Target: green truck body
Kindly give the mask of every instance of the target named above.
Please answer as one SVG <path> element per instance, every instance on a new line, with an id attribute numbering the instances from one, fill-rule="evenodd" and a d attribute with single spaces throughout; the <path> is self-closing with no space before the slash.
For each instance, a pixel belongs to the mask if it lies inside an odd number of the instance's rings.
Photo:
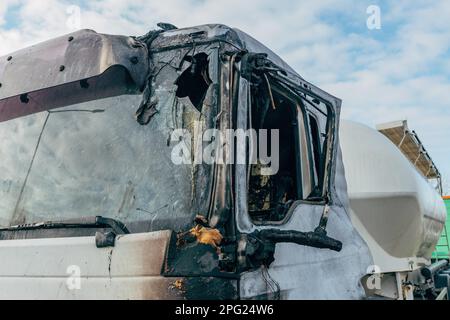
<path id="1" fill-rule="evenodd" d="M 450 246 L 449 242 L 450 222 L 450 197 L 444 197 L 444 201 L 447 209 L 447 220 L 439 241 L 437 245 L 436 244 L 436 249 L 433 253 L 432 258 L 435 259 L 449 259 L 449 252 Z"/>

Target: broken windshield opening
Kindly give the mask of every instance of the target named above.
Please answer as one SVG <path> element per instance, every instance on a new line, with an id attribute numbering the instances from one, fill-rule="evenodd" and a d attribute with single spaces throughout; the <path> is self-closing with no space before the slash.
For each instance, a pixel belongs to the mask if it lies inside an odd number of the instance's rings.
<path id="1" fill-rule="evenodd" d="M 208 88 L 211 83 L 208 70 L 208 56 L 204 53 L 200 53 L 193 56 L 188 56 L 184 59 L 191 64 L 176 81 L 176 85 L 178 86 L 176 94 L 178 98 L 182 98 L 189 97 L 191 103 L 195 106 L 198 111 L 202 112 L 202 107 Z"/>

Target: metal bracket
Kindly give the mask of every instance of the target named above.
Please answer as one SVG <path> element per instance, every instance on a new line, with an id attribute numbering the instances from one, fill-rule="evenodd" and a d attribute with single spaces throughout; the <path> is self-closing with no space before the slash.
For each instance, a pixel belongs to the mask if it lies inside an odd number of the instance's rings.
<path id="1" fill-rule="evenodd" d="M 107 233 L 101 232 L 96 232 L 95 235 L 95 240 L 96 246 L 97 248 L 101 248 L 114 247 L 115 245 L 116 234 L 113 232 L 105 232 Z"/>

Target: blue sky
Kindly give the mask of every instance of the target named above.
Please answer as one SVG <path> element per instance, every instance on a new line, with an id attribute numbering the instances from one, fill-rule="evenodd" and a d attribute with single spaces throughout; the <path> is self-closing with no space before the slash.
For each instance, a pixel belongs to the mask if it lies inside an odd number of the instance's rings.
<path id="1" fill-rule="evenodd" d="M 343 117 L 373 126 L 380 123 L 407 118 L 410 127 L 417 132 L 444 176 L 446 190 L 450 195 L 450 1 L 400 0 L 393 1 L 337 0 L 310 1 L 304 0 L 253 1 L 231 0 L 225 1 L 191 0 L 138 0 L 130 1 L 118 0 L 80 1 L 52 0 L 0 0 L 0 56 L 37 42 L 73 31 L 75 27 L 88 28 L 105 33 L 136 35 L 143 34 L 161 21 L 170 22 L 180 27 L 208 23 L 222 23 L 242 29 L 270 47 L 287 61 L 305 78 L 333 94 L 343 99 Z M 381 16 L 381 29 L 369 30 L 366 24 L 369 15 L 365 12 L 369 5 L 379 5 Z M 80 20 L 74 19 L 72 5 L 80 6 Z"/>

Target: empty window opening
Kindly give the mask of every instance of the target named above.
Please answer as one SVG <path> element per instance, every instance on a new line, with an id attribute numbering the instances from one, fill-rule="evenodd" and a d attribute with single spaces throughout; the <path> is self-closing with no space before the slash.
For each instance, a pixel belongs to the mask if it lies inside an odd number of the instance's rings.
<path id="1" fill-rule="evenodd" d="M 310 196 L 311 198 L 320 197 L 322 192 L 323 170 L 323 163 L 322 150 L 321 135 L 318 123 L 315 117 L 309 114 L 308 118 L 309 118 L 310 129 L 312 149 L 312 158 L 314 165 L 313 164 L 314 176 L 314 187 Z"/>
<path id="2" fill-rule="evenodd" d="M 324 200 L 325 180 L 327 164 L 328 144 L 329 133 L 332 119 L 332 113 L 327 105 L 319 100 L 309 96 L 301 97 L 301 101 L 306 110 L 307 128 L 308 141 L 310 152 L 310 169 L 309 173 L 311 182 L 311 187 L 309 192 L 303 193 L 307 200 L 312 201 L 320 201 Z"/>
<path id="3" fill-rule="evenodd" d="M 203 104 L 208 88 L 212 82 L 209 77 L 208 56 L 204 53 L 200 53 L 194 56 L 188 56 L 184 59 L 192 64 L 182 73 L 175 83 L 178 87 L 175 95 L 179 98 L 189 97 L 192 104 L 201 112 Z"/>
<path id="4" fill-rule="evenodd" d="M 252 97 L 252 127 L 255 129 L 268 129 L 268 134 L 267 145 L 268 153 L 272 158 L 271 134 L 271 130 L 277 129 L 279 133 L 279 171 L 274 175 L 269 176 L 261 174 L 262 164 L 257 164 L 251 165 L 249 176 L 249 189 L 248 195 L 249 213 L 254 222 L 275 221 L 280 221 L 284 219 L 293 201 L 297 200 L 299 195 L 298 184 L 298 157 L 296 157 L 298 141 L 297 112 L 296 103 L 277 91 L 273 90 L 273 98 L 274 106 L 272 106 L 271 98 L 265 99 L 259 90 L 253 92 Z"/>

